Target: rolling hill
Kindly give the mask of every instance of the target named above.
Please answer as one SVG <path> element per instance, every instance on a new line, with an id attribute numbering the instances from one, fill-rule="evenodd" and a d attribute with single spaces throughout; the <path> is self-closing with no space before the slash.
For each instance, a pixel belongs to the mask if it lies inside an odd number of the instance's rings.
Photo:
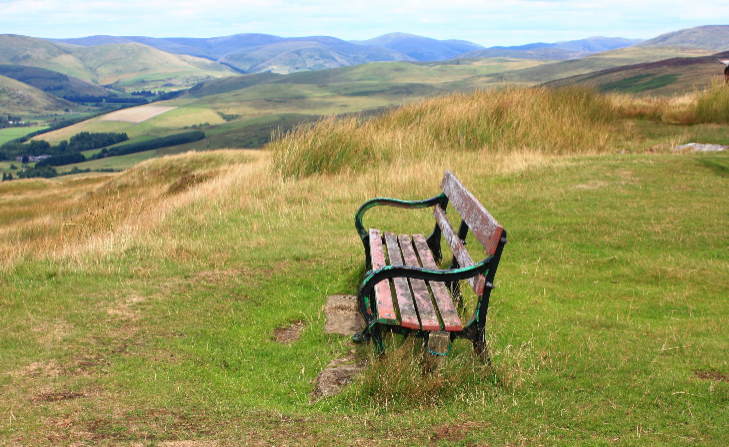
<path id="1" fill-rule="evenodd" d="M 592 38 L 553 43 L 534 43 L 517 46 L 498 46 L 472 51 L 460 57 L 467 58 L 478 58 L 507 57 L 543 60 L 562 60 L 579 58 L 598 53 L 632 46 L 642 41 L 633 39 L 601 37 L 590 37 Z"/>
<path id="2" fill-rule="evenodd" d="M 658 61 L 678 57 L 697 57 L 710 55 L 711 51 L 693 48 L 654 47 L 633 46 L 596 54 L 582 58 L 545 64 L 520 70 L 514 70 L 495 76 L 494 80 L 510 83 L 542 83 L 628 65 Z"/>
<path id="3" fill-rule="evenodd" d="M 665 95 L 679 94 L 708 87 L 717 77 L 722 75 L 724 65 L 717 62 L 718 58 L 729 59 L 729 51 L 708 56 L 673 58 L 654 62 L 622 66 L 554 81 L 548 84 L 553 86 L 580 85 L 591 87 L 607 92 L 620 92 L 636 94 Z"/>
<path id="4" fill-rule="evenodd" d="M 82 38 L 56 40 L 64 43 L 84 46 L 92 48 L 99 45 L 133 43 L 148 45 L 167 52 L 210 59 L 232 67 L 241 72 L 250 73 L 270 71 L 280 73 L 288 73 L 296 71 L 334 68 L 376 61 L 386 61 L 409 60 L 407 56 L 390 49 L 374 46 L 360 45 L 331 37 L 319 36 L 288 38 L 263 34 L 240 34 L 229 36 L 206 38 L 153 38 L 141 36 L 94 36 Z"/>
<path id="5" fill-rule="evenodd" d="M 77 78 L 43 68 L 17 65 L 8 65 L 0 64 L 0 75 L 8 77 L 24 83 L 44 91 L 45 92 L 61 98 L 72 100 L 75 98 L 88 96 L 99 97 L 105 97 L 115 93 L 103 87 L 95 85 Z"/>
<path id="6" fill-rule="evenodd" d="M 2 108 L 0 113 L 25 114 L 57 113 L 67 111 L 74 109 L 76 105 L 47 93 L 39 89 L 5 76 L 0 75 L 0 104 Z"/>
<path id="7" fill-rule="evenodd" d="M 126 43 L 87 47 L 54 42 L 30 37 L 14 35 L 0 35 L 0 64 L 31 66 L 47 69 L 90 82 L 126 90 L 153 89 L 173 89 L 191 86 L 203 80 L 231 75 L 232 71 L 228 68 L 215 62 L 190 56 L 172 54 L 138 43 Z"/>
<path id="8" fill-rule="evenodd" d="M 428 62 L 452 59 L 473 51 L 483 48 L 482 46 L 474 43 L 462 40 L 441 40 L 405 33 L 390 33 L 372 39 L 355 42 L 363 45 L 367 45 L 385 48 L 396 51 L 415 61 Z"/>
<path id="9" fill-rule="evenodd" d="M 716 52 L 729 50 L 729 25 L 707 25 L 673 32 L 664 34 L 644 42 L 640 45 L 648 47 L 674 47 L 697 48 L 712 50 Z"/>
<path id="10" fill-rule="evenodd" d="M 539 65 L 539 61 L 508 59 L 492 59 L 448 64 L 436 63 L 382 62 L 318 71 L 299 72 L 286 75 L 267 73 L 243 75 L 207 81 L 196 86 L 175 99 L 156 104 L 177 108 L 140 123 L 133 123 L 111 120 L 102 116 L 42 135 L 38 139 L 57 141 L 82 131 L 101 132 L 127 132 L 131 139 L 165 135 L 186 127 L 195 126 L 204 130 L 209 138 L 191 145 L 187 148 L 211 148 L 230 147 L 241 141 L 256 141 L 258 145 L 268 139 L 272 127 L 289 128 L 298 122 L 311 120 L 325 115 L 336 115 L 381 109 L 427 97 L 454 91 L 466 91 L 489 86 L 493 75 L 509 70 Z M 264 138 L 258 138 L 263 131 Z"/>

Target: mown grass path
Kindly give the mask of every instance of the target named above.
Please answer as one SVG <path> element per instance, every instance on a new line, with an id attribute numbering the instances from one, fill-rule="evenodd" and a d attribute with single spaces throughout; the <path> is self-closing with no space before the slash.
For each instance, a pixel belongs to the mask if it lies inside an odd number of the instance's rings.
<path id="1" fill-rule="evenodd" d="M 328 294 L 353 292 L 362 267 L 361 247 L 352 226 L 352 214 L 369 191 L 346 194 L 340 191 L 345 175 L 303 180 L 277 198 L 278 207 L 240 207 L 200 199 L 178 209 L 148 234 L 105 256 L 88 255 L 83 262 L 25 260 L 0 276 L 0 441 L 25 445 L 157 443 L 172 440 L 207 440 L 222 445 L 725 445 L 729 442 L 729 232 L 728 156 L 724 155 L 661 155 L 579 157 L 510 174 L 488 175 L 488 166 L 464 165 L 457 173 L 510 232 L 489 314 L 495 368 L 490 371 L 473 363 L 469 346 L 458 346 L 440 376 L 408 376 L 412 371 L 395 352 L 370 370 L 403 375 L 400 383 L 362 380 L 337 397 L 310 404 L 311 379 L 334 357 L 352 348 L 346 340 L 324 335 L 322 306 Z M 373 223 L 382 227 L 429 230 L 432 218 L 385 209 L 373 214 Z M 378 194 L 421 199 L 437 191 L 437 180 L 395 182 Z M 287 346 L 271 340 L 274 329 L 299 319 L 307 323 L 301 340 Z M 427 400 L 417 391 L 427 388 L 432 395 Z"/>

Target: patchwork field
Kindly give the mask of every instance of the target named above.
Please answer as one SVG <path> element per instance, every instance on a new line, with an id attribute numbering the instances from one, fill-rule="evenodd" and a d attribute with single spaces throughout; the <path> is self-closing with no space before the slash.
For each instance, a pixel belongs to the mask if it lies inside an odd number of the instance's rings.
<path id="1" fill-rule="evenodd" d="M 104 115 L 99 118 L 102 121 L 119 121 L 133 123 L 140 123 L 159 115 L 160 115 L 176 108 L 172 107 L 153 105 L 146 105 L 137 107 L 129 108 L 117 111 Z"/>
<path id="2" fill-rule="evenodd" d="M 262 120 L 291 123 L 294 115 L 305 121 L 321 116 L 353 113 L 393 106 L 453 91 L 467 91 L 488 86 L 492 83 L 490 75 L 508 70 L 537 66 L 544 62 L 502 58 L 474 61 L 461 61 L 450 64 L 376 63 L 324 71 L 295 73 L 290 75 L 261 74 L 230 77 L 201 84 L 180 98 L 151 105 L 123 110 L 36 137 L 51 142 L 56 142 L 83 131 L 94 132 L 125 132 L 132 138 L 161 136 L 186 127 L 197 126 L 213 136 L 227 133 L 230 137 L 221 137 L 196 143 L 195 148 L 220 148 L 231 147 L 229 141 L 242 136 L 243 140 L 258 140 L 257 134 L 262 130 L 255 125 Z M 176 108 L 156 116 L 146 115 L 155 107 Z M 288 130 L 293 123 L 282 128 Z"/>

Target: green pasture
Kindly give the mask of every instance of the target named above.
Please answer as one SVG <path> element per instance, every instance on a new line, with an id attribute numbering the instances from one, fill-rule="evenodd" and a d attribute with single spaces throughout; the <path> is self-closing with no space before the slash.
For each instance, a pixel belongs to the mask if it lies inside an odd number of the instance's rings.
<path id="1" fill-rule="evenodd" d="M 135 239 L 106 256 L 81 255 L 81 259 L 23 261 L 1 276 L 0 387 L 0 442 L 25 445 L 160 445 L 164 442 L 206 442 L 212 445 L 471 445 L 726 446 L 729 442 L 729 231 L 728 156 L 724 154 L 643 154 L 571 157 L 554 164 L 501 175 L 489 175 L 486 163 L 456 173 L 510 233 L 488 314 L 493 368 L 475 364 L 468 345 L 458 345 L 436 373 L 422 373 L 415 358 L 397 354 L 412 350 L 398 340 L 388 340 L 388 355 L 374 364 L 341 395 L 314 403 L 309 398 L 316 375 L 333 359 L 355 349 L 366 359 L 370 347 L 354 348 L 346 338 L 324 334 L 323 305 L 328 294 L 353 293 L 362 274 L 363 252 L 351 218 L 367 192 L 355 197 L 339 194 L 337 186 L 352 177 L 336 176 L 304 181 L 291 188 L 280 185 L 265 194 L 286 193 L 284 211 L 211 205 L 201 199 L 175 211 L 149 238 Z M 373 211 L 368 224 L 395 230 L 429 231 L 433 225 L 430 213 L 390 209 Z M 371 180 L 378 195 L 415 199 L 438 194 L 437 180 L 382 190 Z M 298 320 L 306 324 L 301 339 L 288 345 L 272 340 L 274 330 Z M 385 385 L 374 374 L 403 374 L 403 380 Z M 182 169 L 170 164 L 167 182 L 174 183 Z M 234 190 L 232 198 L 249 192 Z"/>
<path id="2" fill-rule="evenodd" d="M 0 145 L 12 140 L 22 137 L 28 134 L 42 129 L 47 126 L 30 126 L 28 127 L 16 127 L 4 128 L 0 129 Z"/>

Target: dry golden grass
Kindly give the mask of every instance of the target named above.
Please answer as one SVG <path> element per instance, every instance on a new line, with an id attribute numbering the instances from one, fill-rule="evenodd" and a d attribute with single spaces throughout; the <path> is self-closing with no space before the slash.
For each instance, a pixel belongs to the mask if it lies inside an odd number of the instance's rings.
<path id="1" fill-rule="evenodd" d="M 215 184 L 215 180 L 232 167 L 254 161 L 256 156 L 240 151 L 217 151 L 216 153 L 194 154 L 160 158 L 141 163 L 133 169 L 120 174 L 91 174 L 46 180 L 31 179 L 2 183 L 0 190 L 0 268 L 6 268 L 23 258 L 63 257 L 76 258 L 88 252 L 107 252 L 112 249 L 122 247 L 137 234 L 156 227 L 170 212 L 198 198 L 206 185 Z"/>
<path id="2" fill-rule="evenodd" d="M 729 89 L 722 80 L 715 80 L 708 88 L 687 93 L 677 96 L 670 97 L 658 96 L 645 96 L 639 97 L 628 94 L 611 94 L 607 97 L 615 109 L 621 116 L 629 118 L 645 118 L 672 124 L 723 123 L 729 122 Z"/>
<path id="3" fill-rule="evenodd" d="M 21 259 L 62 258 L 74 264 L 80 263 L 90 255 L 103 255 L 123 249 L 133 242 L 140 242 L 149 249 L 166 251 L 180 239 L 170 226 L 160 225 L 172 213 L 186 206 L 196 208 L 189 216 L 227 213 L 232 210 L 281 216 L 296 214 L 300 218 L 305 218 L 310 204 L 326 194 L 333 197 L 314 212 L 341 213 L 340 202 L 354 198 L 359 200 L 391 190 L 411 191 L 414 196 L 420 196 L 423 185 L 437 185 L 445 168 L 463 172 L 464 181 L 468 181 L 468 167 L 479 162 L 481 152 L 453 154 L 438 160 L 418 161 L 405 165 L 392 165 L 380 170 L 377 176 L 359 176 L 349 179 L 346 174 L 321 176 L 293 181 L 273 174 L 270 152 L 222 150 L 202 153 L 193 152 L 146 161 L 123 173 L 117 174 L 90 174 L 38 180 L 21 180 L 0 184 L 0 268 L 7 269 Z M 500 154 L 490 159 L 488 171 L 495 174 L 517 171 L 533 166 L 556 162 L 557 158 L 534 152 L 521 151 L 508 154 Z"/>
<path id="4" fill-rule="evenodd" d="M 308 213 L 342 214 L 341 202 L 356 202 L 397 190 L 422 199 L 424 185 L 437 185 L 444 170 L 456 171 L 466 184 L 471 176 L 503 174 L 541 165 L 570 162 L 560 155 L 600 153 L 615 150 L 616 138 L 629 138 L 633 128 L 618 117 L 647 115 L 665 120 L 694 109 L 698 95 L 669 99 L 639 98 L 617 95 L 604 96 L 582 89 L 553 90 L 536 88 L 447 96 L 409 105 L 368 121 L 328 119 L 282 136 L 270 145 L 270 151 L 239 151 L 229 150 L 185 154 L 146 161 L 121 174 L 97 174 L 6 182 L 0 185 L 0 265 L 6 269 L 21 258 L 66 257 L 80 261 L 88 253 L 111 253 L 145 237 L 144 245 L 166 251 L 178 238 L 168 226 L 159 226 L 174 211 L 189 205 L 196 209 L 187 216 L 235 211 L 305 218 Z M 331 197 L 316 209 L 309 206 L 324 196 Z M 369 175 L 350 175 L 374 166 Z"/>
<path id="5" fill-rule="evenodd" d="M 491 154 L 516 151 L 525 151 L 552 154 L 592 153 L 609 151 L 613 146 L 620 123 L 612 105 L 605 97 L 586 89 L 572 88 L 554 90 L 546 88 L 524 88 L 450 95 L 404 106 L 375 119 L 362 121 L 353 118 L 340 120 L 326 119 L 310 127 L 302 127 L 282 136 L 270 145 L 274 153 L 274 162 L 277 172 L 287 177 L 297 178 L 319 173 L 328 173 L 351 169 L 358 170 L 396 160 L 437 159 L 459 152 L 480 151 Z"/>

